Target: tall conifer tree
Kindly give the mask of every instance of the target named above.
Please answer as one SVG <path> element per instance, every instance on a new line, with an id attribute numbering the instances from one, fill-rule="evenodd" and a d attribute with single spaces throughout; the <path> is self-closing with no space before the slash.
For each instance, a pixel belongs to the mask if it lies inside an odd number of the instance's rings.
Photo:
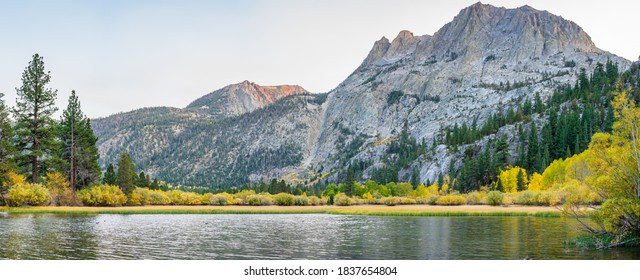
<path id="1" fill-rule="evenodd" d="M 123 192 L 128 195 L 132 193 L 132 192 L 135 187 L 135 180 L 137 176 L 135 172 L 135 168 L 131 158 L 128 153 L 122 153 L 118 162 L 118 167 L 116 175 L 116 182 Z"/>
<path id="2" fill-rule="evenodd" d="M 4 176 L 7 172 L 13 168 L 13 161 L 15 154 L 15 148 L 12 142 L 13 130 L 11 126 L 8 109 L 6 106 L 3 98 L 4 94 L 0 92 L 0 187 L 4 182 Z"/>
<path id="3" fill-rule="evenodd" d="M 68 175 L 71 188 L 79 189 L 96 182 L 100 177 L 100 169 L 97 161 L 99 157 L 97 149 L 95 145 L 97 140 L 91 127 L 89 118 L 86 117 L 81 110 L 79 101 L 75 91 L 72 91 L 67 107 L 63 112 L 60 124 L 59 134 L 62 144 L 61 155 L 61 159 L 65 161 L 64 170 Z"/>
<path id="4" fill-rule="evenodd" d="M 17 137 L 17 141 L 16 145 L 19 153 L 18 162 L 27 172 L 31 171 L 31 179 L 32 183 L 37 183 L 39 174 L 43 172 L 43 165 L 51 158 L 57 147 L 57 143 L 52 115 L 57 109 L 55 106 L 57 91 L 46 87 L 50 80 L 50 72 L 45 71 L 43 58 L 36 53 L 22 74 L 22 85 L 17 90 L 16 106 L 14 110 L 16 121 L 15 129 Z"/>
<path id="5" fill-rule="evenodd" d="M 105 184 L 112 185 L 116 185 L 117 177 L 114 168 L 113 164 L 109 164 L 103 178 L 102 183 Z"/>

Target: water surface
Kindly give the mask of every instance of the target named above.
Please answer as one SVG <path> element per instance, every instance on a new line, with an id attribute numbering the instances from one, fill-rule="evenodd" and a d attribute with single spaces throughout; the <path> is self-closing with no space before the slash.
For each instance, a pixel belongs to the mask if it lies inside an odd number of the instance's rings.
<path id="1" fill-rule="evenodd" d="M 249 215 L 189 215 L 185 214 L 167 215 L 75 215 L 0 213 L 0 258 L 17 259 L 523 259 L 527 257 L 534 259 L 640 259 L 640 250 L 623 249 L 609 250 L 588 250 L 566 245 L 565 241 L 579 234 L 575 220 L 559 218 L 521 217 L 382 217 L 315 214 Z"/>

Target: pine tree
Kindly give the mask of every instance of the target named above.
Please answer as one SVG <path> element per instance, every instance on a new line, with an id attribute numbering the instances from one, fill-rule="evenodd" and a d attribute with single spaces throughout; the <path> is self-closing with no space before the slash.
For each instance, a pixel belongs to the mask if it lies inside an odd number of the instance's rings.
<path id="1" fill-rule="evenodd" d="M 128 153 L 122 153 L 118 162 L 118 167 L 116 175 L 116 182 L 123 192 L 128 195 L 133 191 L 136 177 L 135 168 L 131 158 Z"/>
<path id="2" fill-rule="evenodd" d="M 414 168 L 412 172 L 411 181 L 411 183 L 414 189 L 419 185 L 421 180 L 420 176 L 420 172 L 419 172 L 418 168 Z"/>
<path id="3" fill-rule="evenodd" d="M 158 178 L 154 178 L 153 182 L 151 183 L 149 188 L 152 190 L 158 190 L 160 189 L 160 185 L 157 179 Z"/>
<path id="4" fill-rule="evenodd" d="M 523 191 L 526 189 L 524 177 L 524 172 L 520 169 L 517 175 L 517 190 L 519 191 Z"/>
<path id="5" fill-rule="evenodd" d="M 495 152 L 494 169 L 497 170 L 497 169 L 505 167 L 508 163 L 508 156 L 509 146 L 507 142 L 506 136 L 503 135 L 496 143 L 495 146 Z"/>
<path id="6" fill-rule="evenodd" d="M 532 122 L 529 136 L 528 140 L 528 144 L 525 169 L 530 170 L 536 170 L 536 166 L 538 166 L 540 158 L 539 147 L 539 140 L 535 123 Z"/>
<path id="7" fill-rule="evenodd" d="M 545 109 L 544 107 L 545 107 L 543 102 L 539 94 L 539 92 L 536 92 L 535 96 L 534 107 L 535 112 L 539 114 L 543 114 Z"/>
<path id="8" fill-rule="evenodd" d="M 531 115 L 533 106 L 530 100 L 527 98 L 524 103 L 522 111 L 524 115 Z"/>
<path id="9" fill-rule="evenodd" d="M 277 194 L 278 192 L 278 182 L 276 178 L 273 178 L 270 183 L 269 187 L 269 191 L 267 191 L 271 194 Z"/>
<path id="10" fill-rule="evenodd" d="M 614 111 L 612 106 L 610 106 L 607 108 L 605 120 L 603 126 L 603 131 L 608 132 L 612 132 L 613 124 L 615 120 Z"/>
<path id="11" fill-rule="evenodd" d="M 350 197 L 353 196 L 353 195 L 355 191 L 355 180 L 354 173 L 352 168 L 348 168 L 344 183 L 345 185 L 345 194 Z"/>
<path id="12" fill-rule="evenodd" d="M 499 191 L 504 192 L 504 188 L 501 180 L 498 177 L 497 182 L 496 190 Z"/>
<path id="13" fill-rule="evenodd" d="M 151 184 L 149 179 L 148 175 L 145 174 L 144 171 L 141 171 L 137 178 L 135 185 L 138 187 L 145 188 L 149 188 L 150 184 Z"/>
<path id="14" fill-rule="evenodd" d="M 90 185 L 99 180 L 101 172 L 97 161 L 99 157 L 96 145 L 97 139 L 90 125 L 90 120 L 82 112 L 80 108 L 80 104 L 75 92 L 73 90 L 68 102 L 68 106 L 63 112 L 59 128 L 59 136 L 62 142 L 61 159 L 65 161 L 64 167 L 65 171 L 68 175 L 70 184 L 73 189 L 80 189 Z"/>
<path id="15" fill-rule="evenodd" d="M 6 173 L 14 168 L 13 160 L 15 156 L 15 148 L 11 141 L 13 134 L 13 130 L 11 126 L 8 109 L 6 106 L 3 98 L 4 94 L 0 92 L 0 186 L 4 186 L 4 177 Z"/>
<path id="16" fill-rule="evenodd" d="M 114 185 L 116 184 L 117 178 L 116 174 L 114 170 L 114 166 L 111 164 L 109 164 L 103 178 L 102 182 L 103 184 Z"/>
<path id="17" fill-rule="evenodd" d="M 45 72 L 43 58 L 36 53 L 22 75 L 22 85 L 17 90 L 16 106 L 13 111 L 16 118 L 15 130 L 17 137 L 17 146 L 19 155 L 18 160 L 19 165 L 31 172 L 31 183 L 37 183 L 39 175 L 42 173 L 47 160 L 51 159 L 56 150 L 57 146 L 54 121 L 52 117 L 53 113 L 58 110 L 55 106 L 55 100 L 57 95 L 57 91 L 45 87 L 50 81 L 50 72 Z"/>

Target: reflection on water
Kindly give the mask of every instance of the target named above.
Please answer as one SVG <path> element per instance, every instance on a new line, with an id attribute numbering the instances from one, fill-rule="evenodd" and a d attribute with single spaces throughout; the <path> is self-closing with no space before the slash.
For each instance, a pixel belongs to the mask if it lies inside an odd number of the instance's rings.
<path id="1" fill-rule="evenodd" d="M 16 214 L 0 213 L 0 258 L 17 259 L 523 259 L 527 257 L 534 259 L 640 259 L 638 250 L 621 249 L 600 251 L 580 249 L 565 245 L 564 241 L 578 234 L 575 222 L 569 219 L 524 217 L 384 217 L 317 215 L 84 215 Z"/>

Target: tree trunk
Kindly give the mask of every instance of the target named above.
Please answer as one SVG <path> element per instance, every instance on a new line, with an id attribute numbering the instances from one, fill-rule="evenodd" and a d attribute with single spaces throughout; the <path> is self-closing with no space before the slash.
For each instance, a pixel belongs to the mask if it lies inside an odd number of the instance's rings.
<path id="1" fill-rule="evenodd" d="M 38 138 L 34 138 L 34 146 L 32 160 L 32 183 L 35 184 L 37 183 L 38 167 L 38 157 L 37 153 L 39 149 L 39 142 Z"/>
<path id="2" fill-rule="evenodd" d="M 75 147 L 73 139 L 73 135 L 72 137 L 71 153 L 70 160 L 70 186 L 73 191 L 75 191 L 75 181 L 76 177 L 75 162 Z"/>

